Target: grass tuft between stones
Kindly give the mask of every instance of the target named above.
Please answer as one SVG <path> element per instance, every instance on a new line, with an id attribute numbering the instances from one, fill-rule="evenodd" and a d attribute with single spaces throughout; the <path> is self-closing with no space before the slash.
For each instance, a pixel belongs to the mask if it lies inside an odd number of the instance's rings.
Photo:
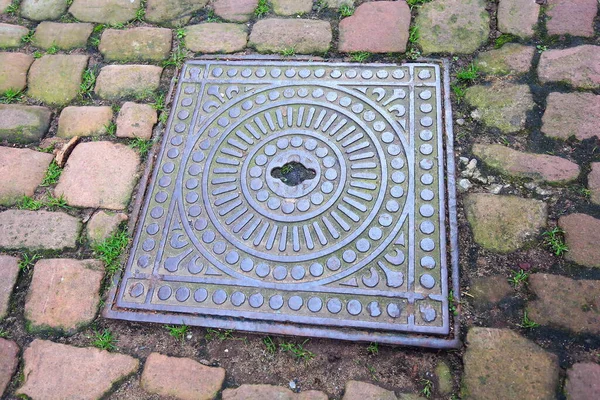
<path id="1" fill-rule="evenodd" d="M 255 9 L 254 13 L 256 18 L 261 18 L 267 14 L 271 11 L 271 4 L 267 1 L 269 0 L 259 0 L 257 7 Z"/>
<path id="2" fill-rule="evenodd" d="M 55 162 L 57 161 L 53 159 L 47 170 L 44 178 L 41 184 L 41 186 L 45 187 L 53 185 L 57 183 L 60 177 L 62 172 L 62 168 Z"/>
<path id="3" fill-rule="evenodd" d="M 105 264 L 105 269 L 108 275 L 111 276 L 121 269 L 119 258 L 129 243 L 130 237 L 124 226 L 122 226 L 117 232 L 102 242 L 97 244 L 93 245 L 93 249 L 95 256 Z"/>
<path id="4" fill-rule="evenodd" d="M 103 350 L 111 351 L 116 349 L 116 342 L 117 342 L 112 333 L 109 329 L 104 329 L 102 332 L 94 331 L 94 339 L 92 343 L 93 346 Z"/>

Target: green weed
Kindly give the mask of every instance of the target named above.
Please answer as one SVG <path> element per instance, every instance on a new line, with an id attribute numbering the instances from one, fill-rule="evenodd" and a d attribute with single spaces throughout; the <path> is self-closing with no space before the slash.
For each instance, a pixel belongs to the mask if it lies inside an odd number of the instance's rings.
<path id="1" fill-rule="evenodd" d="M 152 148 L 153 142 L 152 140 L 147 140 L 140 138 L 135 138 L 130 141 L 129 146 L 130 147 L 137 150 L 142 158 L 145 158 L 151 148 Z"/>
<path id="2" fill-rule="evenodd" d="M 372 355 L 377 355 L 379 350 L 378 349 L 378 343 L 376 342 L 371 342 L 367 348 L 367 352 Z"/>
<path id="3" fill-rule="evenodd" d="M 2 328 L 0 328 L 0 338 L 8 338 L 9 336 L 9 332 L 5 330 Z"/>
<path id="4" fill-rule="evenodd" d="M 22 37 L 21 40 L 22 42 L 28 44 L 33 42 L 33 37 L 35 32 L 34 30 L 30 30 L 27 34 Z"/>
<path id="5" fill-rule="evenodd" d="M 524 312 L 521 324 L 517 324 L 517 326 L 518 326 L 525 329 L 531 329 L 536 328 L 540 326 L 539 324 L 533 321 L 528 317 L 528 313 L 525 309 Z"/>
<path id="6" fill-rule="evenodd" d="M 454 83 L 456 84 L 451 84 L 451 88 L 453 92 L 454 93 L 458 104 L 460 104 L 466 94 L 466 85 L 462 84 L 458 84 Z"/>
<path id="7" fill-rule="evenodd" d="M 84 72 L 82 77 L 82 81 L 80 87 L 79 93 L 81 97 L 90 96 L 91 98 L 91 92 L 93 91 L 96 81 L 97 76 L 95 69 L 87 68 Z"/>
<path id="8" fill-rule="evenodd" d="M 351 16 L 354 14 L 355 10 L 356 9 L 352 6 L 347 4 L 344 4 L 340 6 L 338 10 L 339 13 L 342 18 Z"/>
<path id="9" fill-rule="evenodd" d="M 373 380 L 378 382 L 379 380 L 379 378 L 377 376 L 377 372 L 374 366 L 366 364 L 367 365 L 365 365 L 367 369 L 371 375 L 371 377 Z"/>
<path id="10" fill-rule="evenodd" d="M 448 304 L 449 310 L 454 316 L 458 315 L 458 312 L 456 302 L 457 304 L 456 299 L 454 296 L 453 290 L 450 290 L 448 296 Z"/>
<path id="11" fill-rule="evenodd" d="M 416 6 L 420 6 L 433 0 L 407 0 L 407 4 L 412 8 Z"/>
<path id="12" fill-rule="evenodd" d="M 471 82 L 475 80 L 479 76 L 479 72 L 477 66 L 473 63 L 472 62 L 469 66 L 457 71 L 456 76 L 458 80 L 465 82 Z"/>
<path id="13" fill-rule="evenodd" d="M 508 282 L 512 284 L 514 288 L 518 287 L 522 284 L 527 283 L 527 281 L 529 277 L 529 273 L 521 269 L 518 271 L 514 271 L 511 273 L 511 277 L 508 278 Z"/>
<path id="14" fill-rule="evenodd" d="M 416 60 L 420 58 L 421 56 L 421 52 L 417 47 L 413 46 L 406 52 L 406 57 L 411 60 Z"/>
<path id="15" fill-rule="evenodd" d="M 74 207 L 70 207 L 67 203 L 67 202 L 62 195 L 58 197 L 55 197 L 51 195 L 48 195 L 44 202 L 44 205 L 51 211 L 53 211 L 57 209 L 70 210 Z"/>
<path id="16" fill-rule="evenodd" d="M 423 389 L 420 392 L 424 397 L 429 398 L 432 396 L 433 388 L 433 383 L 431 380 L 427 379 L 421 379 L 421 384 L 423 385 Z"/>
<path id="17" fill-rule="evenodd" d="M 108 274 L 111 275 L 120 270 L 119 257 L 128 244 L 130 239 L 129 235 L 125 229 L 121 229 L 102 242 L 93 246 L 93 250 L 96 257 L 102 261 L 105 265 L 105 269 Z"/>
<path id="18" fill-rule="evenodd" d="M 564 231 L 559 227 L 554 227 L 552 230 L 543 232 L 542 236 L 545 237 L 544 241 L 547 246 L 553 251 L 556 256 L 560 256 L 569 251 L 568 247 L 564 241 Z"/>
<path id="19" fill-rule="evenodd" d="M 184 48 L 177 46 L 172 52 L 169 58 L 161 63 L 164 68 L 170 67 L 174 67 L 178 68 L 182 66 L 185 60 L 188 55 L 188 51 Z"/>
<path id="20" fill-rule="evenodd" d="M 23 98 L 23 92 L 19 90 L 15 90 L 11 88 L 10 88 L 0 95 L 0 103 L 5 104 L 9 104 L 21 101 Z"/>
<path id="21" fill-rule="evenodd" d="M 415 25 L 414 25 L 409 28 L 409 39 L 408 39 L 410 43 L 416 43 L 419 38 L 419 26 Z"/>
<path id="22" fill-rule="evenodd" d="M 261 18 L 267 14 L 271 11 L 271 6 L 268 0 L 259 0 L 257 7 L 255 9 L 254 14 L 256 18 Z"/>
<path id="23" fill-rule="evenodd" d="M 62 172 L 62 168 L 59 167 L 55 160 L 52 160 L 46 172 L 46 174 L 41 184 L 41 186 L 45 187 L 53 185 L 57 183 L 60 176 Z"/>
<path id="24" fill-rule="evenodd" d="M 56 45 L 52 45 L 51 47 L 46 50 L 46 53 L 51 55 L 56 54 L 59 50 L 59 49 Z"/>
<path id="25" fill-rule="evenodd" d="M 367 61 L 372 55 L 372 53 L 364 51 L 361 51 L 357 52 L 351 53 L 350 57 L 352 61 L 361 63 Z"/>
<path id="26" fill-rule="evenodd" d="M 187 34 L 187 30 L 184 28 L 178 28 L 175 32 L 176 38 L 180 40 L 182 40 L 185 38 Z"/>
<path id="27" fill-rule="evenodd" d="M 5 13 L 10 15 L 14 15 L 18 12 L 19 8 L 19 0 L 13 0 L 11 4 L 5 9 Z"/>
<path id="28" fill-rule="evenodd" d="M 117 128 L 117 125 L 113 122 L 111 121 L 109 124 L 104 126 L 107 135 L 113 137 L 115 137 Z"/>
<path id="29" fill-rule="evenodd" d="M 543 52 L 548 50 L 548 47 L 545 45 L 537 45 L 536 48 L 540 54 Z"/>
<path id="30" fill-rule="evenodd" d="M 517 38 L 516 36 L 509 34 L 503 34 L 496 38 L 494 46 L 496 49 L 501 48 L 504 44 L 515 41 Z"/>
<path id="31" fill-rule="evenodd" d="M 18 261 L 18 266 L 20 270 L 28 270 L 34 265 L 37 260 L 41 259 L 41 255 L 35 254 L 23 253 L 19 262 Z"/>
<path id="32" fill-rule="evenodd" d="M 213 9 L 209 9 L 207 13 L 206 20 L 206 22 L 218 23 L 223 22 L 221 18 L 217 16 L 216 15 Z"/>
<path id="33" fill-rule="evenodd" d="M 281 55 L 287 57 L 296 55 L 295 54 L 295 49 L 293 48 L 285 48 L 281 51 Z"/>
<path id="34" fill-rule="evenodd" d="M 591 198 L 591 195 L 592 193 L 590 189 L 583 187 L 579 189 L 579 194 L 583 196 L 584 198 L 589 199 Z"/>
<path id="35" fill-rule="evenodd" d="M 136 12 L 135 18 L 134 18 L 133 22 L 143 22 L 143 21 L 145 17 L 145 1 L 142 1 L 140 5 L 140 7 Z"/>
<path id="36" fill-rule="evenodd" d="M 34 198 L 24 195 L 17 203 L 16 205 L 18 209 L 34 211 L 41 209 L 44 205 L 42 201 L 33 199 Z"/>
<path id="37" fill-rule="evenodd" d="M 233 330 L 223 330 L 208 328 L 205 337 L 209 341 L 217 339 L 221 341 L 224 341 L 233 337 Z"/>
<path id="38" fill-rule="evenodd" d="M 94 331 L 94 340 L 92 343 L 93 346 L 98 348 L 102 350 L 106 350 L 110 351 L 116 349 L 116 342 L 117 342 L 112 333 L 109 329 L 104 329 L 102 332 Z"/>
<path id="39" fill-rule="evenodd" d="M 41 52 L 37 50 L 35 51 L 34 51 L 33 55 L 34 59 L 38 59 L 42 57 L 44 54 Z"/>
<path id="40" fill-rule="evenodd" d="M 315 354 L 304 348 L 304 346 L 310 339 L 306 339 L 305 341 L 300 344 L 296 344 L 284 342 L 279 345 L 279 348 L 284 352 L 289 352 L 295 359 L 300 360 L 307 362 L 314 358 Z"/>
<path id="41" fill-rule="evenodd" d="M 273 354 L 275 354 L 277 347 L 276 345 L 270 336 L 267 336 L 263 338 L 263 342 L 266 347 L 268 353 Z"/>
<path id="42" fill-rule="evenodd" d="M 169 335 L 170 335 L 176 339 L 181 341 L 183 342 L 190 328 L 186 325 L 185 324 L 177 326 L 173 325 L 169 325 L 165 327 L 168 331 Z"/>

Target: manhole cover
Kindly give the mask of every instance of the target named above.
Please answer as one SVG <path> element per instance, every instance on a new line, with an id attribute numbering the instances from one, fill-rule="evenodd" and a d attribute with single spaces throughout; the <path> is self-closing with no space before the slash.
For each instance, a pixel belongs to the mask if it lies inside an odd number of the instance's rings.
<path id="1" fill-rule="evenodd" d="M 167 132 L 151 181 L 126 270 L 105 315 L 114 318 L 228 328 L 260 332 L 439 347 L 456 345 L 447 300 L 458 268 L 448 255 L 451 241 L 447 221 L 454 230 L 454 179 L 445 175 L 446 134 L 449 109 L 442 67 L 436 63 L 398 65 L 239 61 L 191 61 L 183 67 Z"/>

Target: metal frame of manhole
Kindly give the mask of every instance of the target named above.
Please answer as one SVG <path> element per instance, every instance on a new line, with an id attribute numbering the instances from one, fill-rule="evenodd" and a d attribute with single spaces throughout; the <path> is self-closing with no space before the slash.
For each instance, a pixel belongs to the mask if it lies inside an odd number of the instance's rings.
<path id="1" fill-rule="evenodd" d="M 319 62 L 246 60 L 237 61 L 201 60 L 188 61 L 181 71 L 169 121 L 146 195 L 123 277 L 117 277 L 103 314 L 109 318 L 221 328 L 260 333 L 307 336 L 449 349 L 460 345 L 458 317 L 450 314 L 448 299 L 451 289 L 458 301 L 458 256 L 453 139 L 447 60 L 405 64 L 352 64 Z"/>

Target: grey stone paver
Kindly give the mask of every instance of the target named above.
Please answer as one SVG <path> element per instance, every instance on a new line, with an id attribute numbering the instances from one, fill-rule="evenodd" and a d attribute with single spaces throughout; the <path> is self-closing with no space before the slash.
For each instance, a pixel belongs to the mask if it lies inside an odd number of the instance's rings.
<path id="1" fill-rule="evenodd" d="M 225 389 L 222 394 L 222 400 L 262 400 L 266 399 L 289 400 L 326 400 L 327 396 L 323 392 L 312 390 L 295 393 L 288 389 L 283 387 L 263 384 L 245 384 L 235 389 Z"/>
<path id="2" fill-rule="evenodd" d="M 33 38 L 33 44 L 38 48 L 47 49 L 55 46 L 60 49 L 67 50 L 78 48 L 86 47 L 88 39 L 93 29 L 93 24 L 89 23 L 63 23 L 44 21 L 37 26 Z"/>
<path id="3" fill-rule="evenodd" d="M 224 23 L 203 23 L 205 24 L 191 25 L 186 28 L 186 35 L 185 46 L 191 51 L 203 53 L 231 53 L 243 50 L 246 46 L 248 38 L 248 29 L 244 24 Z"/>
<path id="4" fill-rule="evenodd" d="M 68 11 L 78 20 L 85 22 L 92 22 L 110 24 L 115 24 L 124 23 L 134 18 L 137 11 L 140 7 L 141 0 L 74 0 Z"/>
<path id="5" fill-rule="evenodd" d="M 13 104 L 0 104 L 0 121 L 2 121 L 2 125 L 0 125 L 0 140 L 6 140 L 13 143 L 29 143 L 40 140 L 43 135 L 47 132 L 50 124 L 51 110 L 45 107 L 35 106 L 29 106 Z"/>
<path id="6" fill-rule="evenodd" d="M 0 254 L 0 321 L 6 316 L 8 312 L 11 295 L 18 276 L 19 271 L 18 258 L 7 255 Z M 1 379 L 2 374 L 0 371 L 0 396 L 2 393 L 2 386 Z"/>
<path id="7" fill-rule="evenodd" d="M 80 219 L 61 212 L 36 211 L 18 210 L 7 210 L 0 213 L 0 249 L 27 249 L 32 251 L 41 250 L 62 250 L 75 248 L 81 227 Z"/>
<path id="8" fill-rule="evenodd" d="M 34 21 L 53 20 L 57 19 L 66 12 L 68 5 L 67 1 L 61 0 L 21 0 L 21 15 L 26 18 Z"/>
<path id="9" fill-rule="evenodd" d="M 23 46 L 22 37 L 28 34 L 28 29 L 22 26 L 3 23 L 0 23 L 0 49 L 17 48 Z"/>
<path id="10" fill-rule="evenodd" d="M 146 360 L 141 378 L 141 385 L 146 391 L 164 396 L 173 396 L 179 399 L 186 400 L 208 400 L 213 399 L 221 388 L 225 377 L 225 369 L 216 367 L 208 367 L 188 358 L 169 357 L 158 353 L 151 353 Z"/>
<path id="11" fill-rule="evenodd" d="M 123 222 L 128 220 L 128 216 L 123 213 L 116 213 L 100 210 L 91 217 L 86 226 L 86 231 L 88 239 L 93 243 L 100 243 L 106 240 L 113 234 L 117 232 L 119 225 Z"/>
<path id="12" fill-rule="evenodd" d="M 538 74 L 539 78 L 542 83 L 553 82 L 561 82 L 566 83 L 578 88 L 589 89 L 600 88 L 600 46 L 588 45 L 582 45 L 575 47 L 544 51 L 541 56 L 538 67 Z"/>
<path id="13" fill-rule="evenodd" d="M 141 61 L 160 61 L 168 58 L 171 50 L 172 35 L 170 29 L 162 28 L 139 27 L 125 30 L 108 29 L 103 32 L 100 44 L 98 48 L 107 61 L 126 61 L 130 62 Z"/>
<path id="14" fill-rule="evenodd" d="M 14 52 L 0 52 L 0 95 L 10 89 L 16 91 L 21 91 L 26 88 L 27 72 L 33 61 L 33 57 L 27 54 Z"/>
<path id="15" fill-rule="evenodd" d="M 497 144 L 487 145 L 475 144 L 473 147 L 473 153 L 489 166 L 496 169 L 505 174 L 518 177 L 527 178 L 555 183 L 566 183 L 577 179 L 580 172 L 579 165 L 561 157 L 544 154 L 538 154 L 522 152 Z"/>
<path id="16" fill-rule="evenodd" d="M 437 53 L 467 54 L 473 52 L 487 41 L 489 33 L 489 15 L 485 8 L 486 2 L 482 0 L 441 0 L 424 4 L 419 10 L 415 23 L 419 28 L 419 36 L 417 43 L 422 47 L 424 54 Z"/>
<path id="17" fill-rule="evenodd" d="M 528 281 L 529 287 L 536 297 L 534 301 L 530 302 L 527 307 L 529 317 L 538 324 L 565 329 L 577 333 L 600 334 L 600 281 L 594 280 L 575 280 L 557 275 L 537 273 L 530 276 Z"/>
<path id="18" fill-rule="evenodd" d="M 3 394 L 18 366 L 18 355 L 19 349 L 17 344 L 10 340 L 0 338 L 0 397 Z"/>
<path id="19" fill-rule="evenodd" d="M 245 22 L 251 19 L 254 14 L 254 11 L 258 4 L 258 0 L 215 0 L 213 3 L 215 14 L 226 21 L 239 22 Z"/>
<path id="20" fill-rule="evenodd" d="M 353 6 L 355 2 L 354 0 L 323 0 L 323 1 L 327 6 L 327 7 L 338 10 L 343 5 Z"/>
<path id="21" fill-rule="evenodd" d="M 344 394 L 342 400 L 396 400 L 397 398 L 394 392 L 390 391 L 369 383 L 351 380 L 346 383 Z"/>
<path id="22" fill-rule="evenodd" d="M 504 33 L 512 34 L 524 38 L 531 37 L 534 33 L 534 28 L 537 23 L 539 14 L 540 6 L 537 2 L 528 0 L 500 0 L 497 13 L 498 23 L 498 30 Z"/>
<path id="23" fill-rule="evenodd" d="M 494 305 L 500 302 L 508 296 L 513 290 L 510 286 L 505 276 L 499 275 L 493 275 L 493 276 L 477 278 L 472 280 L 469 292 L 473 297 L 473 302 L 476 307 L 484 307 L 490 305 Z"/>
<path id="24" fill-rule="evenodd" d="M 157 123 L 157 112 L 152 106 L 145 104 L 139 104 L 131 102 L 124 103 L 119 112 L 117 119 L 117 127 L 116 136 L 121 137 L 151 139 L 153 126 Z"/>
<path id="25" fill-rule="evenodd" d="M 527 118 L 527 112 L 532 110 L 535 104 L 533 100 L 529 86 L 513 84 L 500 81 L 492 84 L 488 86 L 480 85 L 469 87 L 466 92 L 465 99 L 470 105 L 476 109 L 471 115 L 475 118 L 480 119 L 488 126 L 497 128 L 506 133 L 517 132 L 524 129 Z"/>
<path id="26" fill-rule="evenodd" d="M 25 317 L 30 324 L 30 330 L 35 331 L 48 328 L 57 329 L 67 333 L 73 333 L 81 327 L 93 321 L 96 315 L 100 299 L 99 291 L 104 274 L 102 262 L 95 260 L 51 259 L 39 260 L 35 265 L 32 281 L 29 287 L 24 312 Z"/>
<path id="27" fill-rule="evenodd" d="M 409 7 L 405 2 L 379 1 L 381 2 L 365 3 L 360 5 L 352 16 L 342 19 L 339 26 L 340 35 L 338 49 L 342 52 L 368 51 L 373 53 L 404 52 L 407 46 L 411 16 Z"/>
<path id="28" fill-rule="evenodd" d="M 150 93 L 158 88 L 162 71 L 161 67 L 149 65 L 110 65 L 102 68 L 96 82 L 95 91 L 98 96 L 105 99 L 113 100 L 129 96 L 146 96 Z"/>
<path id="29" fill-rule="evenodd" d="M 446 396 L 450 396 L 454 389 L 454 376 L 452 371 L 448 363 L 444 361 L 439 361 L 435 368 L 435 375 L 437 379 L 437 390 L 441 395 Z"/>
<path id="30" fill-rule="evenodd" d="M 600 118 L 600 95 L 595 95 L 592 93 L 565 93 L 553 92 L 548 95 L 547 103 L 542 120 L 542 132 L 548 136 L 565 140 L 569 139 L 572 136 L 579 140 L 584 140 L 595 136 L 600 137 L 600 133 L 597 122 Z"/>
<path id="31" fill-rule="evenodd" d="M 194 13 L 205 7 L 209 0 L 148 0 L 146 3 L 146 10 L 145 19 L 149 22 L 171 27 L 177 27 L 182 26 L 188 23 Z"/>
<path id="32" fill-rule="evenodd" d="M 514 43 L 508 43 L 497 49 L 479 53 L 474 62 L 478 69 L 482 72 L 488 74 L 499 75 L 522 74 L 528 72 L 531 67 L 533 57 L 535 52 L 535 48 L 531 46 L 526 46 Z"/>
<path id="33" fill-rule="evenodd" d="M 587 186 L 590 191 L 590 199 L 592 203 L 596 204 L 600 204 L 600 162 L 591 163 L 591 170 L 588 176 L 588 184 Z"/>
<path id="34" fill-rule="evenodd" d="M 271 0 L 271 5 L 272 3 L 274 13 L 280 15 L 289 16 L 299 14 L 307 13 L 312 10 L 313 2 L 312 0 Z"/>
<path id="35" fill-rule="evenodd" d="M 108 142 L 88 142 L 77 145 L 70 156 L 55 189 L 55 195 L 63 196 L 69 205 L 80 207 L 96 207 L 119 210 L 125 209 L 127 205 L 138 176 L 139 156 L 137 152 L 125 145 Z"/>
<path id="36" fill-rule="evenodd" d="M 502 253 L 515 251 L 537 236 L 542 227 L 546 226 L 547 210 L 546 204 L 539 200 L 521 198 L 516 196 L 502 196 L 490 194 L 468 194 L 464 200 L 465 214 L 473 232 L 475 241 L 484 248 Z"/>
<path id="37" fill-rule="evenodd" d="M 41 184 L 47 169 L 53 158 L 54 155 L 23 148 L 0 147 L 0 205 L 8 206 L 13 205 L 19 201 L 24 196 L 33 196 L 36 188 Z"/>
<path id="38" fill-rule="evenodd" d="M 549 35 L 558 35 L 567 34 L 575 36 L 591 37 L 594 36 L 594 18 L 597 14 L 598 6 L 597 0 L 548 0 L 546 15 L 549 17 L 546 25 Z"/>
<path id="39" fill-rule="evenodd" d="M 285 50 L 293 50 L 299 54 L 322 53 L 329 49 L 332 38 L 332 32 L 330 23 L 326 21 L 321 21 L 302 19 L 283 19 L 271 18 L 258 21 L 254 26 L 251 32 L 249 42 L 249 46 L 253 47 L 260 52 L 281 52 Z"/>
<path id="40" fill-rule="evenodd" d="M 463 378 L 462 398 L 487 400 L 508 399 L 534 400 L 543 399 L 553 399 L 558 385 L 559 369 L 557 356 L 547 352 L 536 344 L 512 331 L 504 329 L 480 328 L 470 328 L 467 337 L 467 350 L 463 359 L 465 371 Z"/>
<path id="41" fill-rule="evenodd" d="M 82 75 L 87 65 L 89 56 L 85 55 L 66 55 L 46 55 L 34 61 L 29 71 L 28 82 L 28 95 L 47 104 L 58 105 L 64 105 L 76 98 L 79 92 L 82 79 Z"/>
<path id="42" fill-rule="evenodd" d="M 94 348 L 80 348 L 44 340 L 36 339 L 27 348 L 24 353 L 24 374 L 25 380 L 22 386 L 17 390 L 17 394 L 24 394 L 32 398 L 44 400 L 57 399 L 67 399 L 94 400 L 102 397 L 112 386 L 116 382 L 135 372 L 139 366 L 138 360 L 127 355 L 112 353 Z"/>
<path id="43" fill-rule="evenodd" d="M 107 133 L 107 128 L 113 117 L 113 112 L 110 106 L 70 106 L 63 109 L 59 118 L 57 137 L 70 138 L 76 136 L 92 136 L 103 135 Z"/>
<path id="44" fill-rule="evenodd" d="M 600 248 L 597 243 L 600 243 L 600 220 L 585 214 L 578 213 L 559 217 L 559 225 L 565 232 L 565 241 L 569 249 L 565 254 L 566 259 L 581 265 L 592 267 L 600 267 Z"/>
<path id="45" fill-rule="evenodd" d="M 595 363 L 588 362 L 574 364 L 567 372 L 567 376 L 565 384 L 565 393 L 568 400 L 594 400 L 600 398 L 600 365 Z"/>

